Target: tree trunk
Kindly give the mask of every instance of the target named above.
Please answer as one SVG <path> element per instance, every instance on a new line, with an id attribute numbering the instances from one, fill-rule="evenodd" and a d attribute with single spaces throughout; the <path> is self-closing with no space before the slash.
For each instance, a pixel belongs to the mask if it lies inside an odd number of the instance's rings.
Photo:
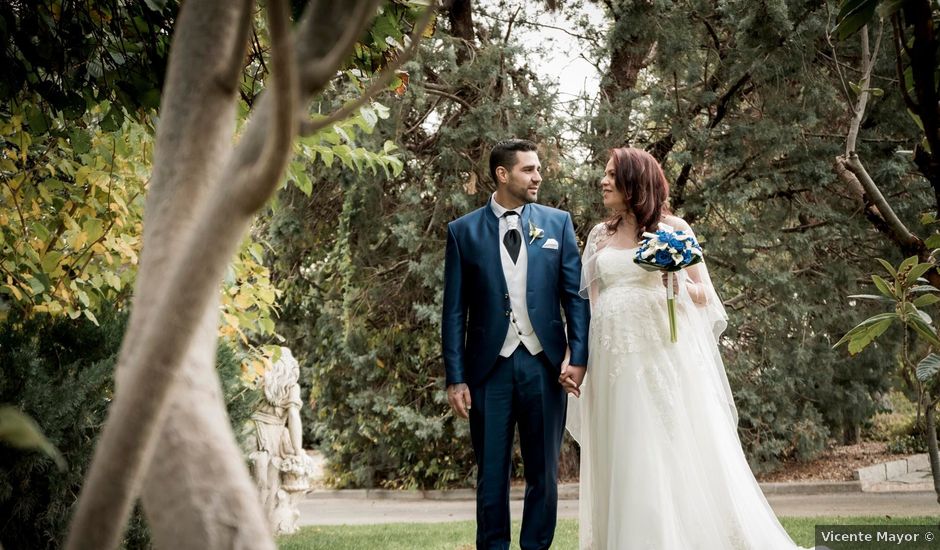
<path id="1" fill-rule="evenodd" d="M 251 0 L 185 2 L 175 29 L 157 132 L 153 173 L 148 190 L 143 245 L 131 317 L 117 366 L 115 395 L 73 518 L 67 546 L 74 549 L 108 549 L 117 547 L 132 505 L 140 491 L 157 548 L 275 548 L 263 511 L 226 414 L 215 365 L 219 282 L 252 216 L 276 187 L 288 159 L 300 108 L 331 79 L 376 9 L 377 0 L 313 3 L 316 13 L 305 15 L 291 47 L 287 0 L 267 1 L 272 41 L 272 85 L 256 105 L 236 147 L 232 146 L 235 123 L 236 93 L 244 59 L 253 8 Z"/>
<path id="2" fill-rule="evenodd" d="M 938 447 L 936 417 L 937 402 L 930 403 L 928 399 L 925 399 L 926 403 L 925 410 L 928 451 L 929 460 L 934 484 L 934 489 L 937 496 L 938 503 L 940 503 L 940 452 L 938 452 Z"/>
<path id="3" fill-rule="evenodd" d="M 471 53 L 475 46 L 475 34 L 474 25 L 472 17 L 472 0 L 450 0 L 447 10 L 448 18 L 450 25 L 451 35 L 460 39 L 463 43 L 462 47 L 457 50 L 457 58 L 458 64 L 462 64 L 470 58 Z"/>

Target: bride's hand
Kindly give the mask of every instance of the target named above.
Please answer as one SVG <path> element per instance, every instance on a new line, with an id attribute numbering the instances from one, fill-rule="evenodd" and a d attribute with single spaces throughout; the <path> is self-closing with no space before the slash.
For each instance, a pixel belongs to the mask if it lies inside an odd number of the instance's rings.
<path id="1" fill-rule="evenodd" d="M 676 273 L 674 279 L 673 289 L 675 294 L 678 295 L 679 293 L 679 278 L 678 273 Z M 662 272 L 662 278 L 663 286 L 666 287 L 668 286 L 668 278 L 669 272 Z"/>

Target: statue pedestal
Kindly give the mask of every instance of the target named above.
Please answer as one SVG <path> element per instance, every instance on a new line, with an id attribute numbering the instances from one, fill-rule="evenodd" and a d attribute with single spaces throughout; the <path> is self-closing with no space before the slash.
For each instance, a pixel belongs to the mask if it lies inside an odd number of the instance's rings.
<path id="1" fill-rule="evenodd" d="M 302 448 L 300 410 L 299 364 L 288 348 L 282 346 L 280 357 L 264 375 L 263 382 L 264 398 L 252 415 L 255 431 L 254 451 L 250 453 L 254 476 L 263 505 L 273 531 L 277 535 L 295 533 L 298 528 L 299 512 L 298 505 L 303 496 L 312 489 L 316 466 L 314 462 Z"/>
<path id="2" fill-rule="evenodd" d="M 269 519 L 273 530 L 276 535 L 295 533 L 298 529 L 299 514 L 299 503 L 312 488 L 313 462 L 305 453 L 304 455 L 287 457 L 281 464 L 281 483 L 274 498 L 274 509 L 270 512 Z"/>

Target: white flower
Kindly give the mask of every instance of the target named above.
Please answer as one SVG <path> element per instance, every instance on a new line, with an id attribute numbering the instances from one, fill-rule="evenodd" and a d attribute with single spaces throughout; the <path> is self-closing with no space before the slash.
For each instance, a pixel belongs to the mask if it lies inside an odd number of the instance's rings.
<path id="1" fill-rule="evenodd" d="M 529 244 L 532 244 L 536 239 L 540 239 L 544 237 L 544 230 L 535 226 L 530 220 L 529 223 L 529 233 L 530 239 Z"/>

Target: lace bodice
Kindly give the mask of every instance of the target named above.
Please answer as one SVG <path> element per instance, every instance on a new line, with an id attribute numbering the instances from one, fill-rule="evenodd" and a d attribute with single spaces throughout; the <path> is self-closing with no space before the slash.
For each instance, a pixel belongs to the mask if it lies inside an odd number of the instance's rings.
<path id="1" fill-rule="evenodd" d="M 622 287 L 628 287 L 640 290 L 653 290 L 660 291 L 664 288 L 661 281 L 661 273 L 657 271 L 648 271 L 636 264 L 633 260 L 637 248 L 630 248 L 626 249 L 611 247 L 606 247 L 601 250 L 597 260 L 597 265 L 599 284 L 598 290 L 602 292 L 607 289 Z"/>
<path id="2" fill-rule="evenodd" d="M 657 271 L 647 271 L 632 261 L 635 249 L 607 247 L 599 250 L 596 261 L 597 276 L 595 290 L 592 294 L 591 349 L 602 349 L 615 354 L 641 351 L 653 346 L 661 346 L 669 341 L 668 316 L 666 306 L 666 290 L 662 283 L 661 273 Z"/>

